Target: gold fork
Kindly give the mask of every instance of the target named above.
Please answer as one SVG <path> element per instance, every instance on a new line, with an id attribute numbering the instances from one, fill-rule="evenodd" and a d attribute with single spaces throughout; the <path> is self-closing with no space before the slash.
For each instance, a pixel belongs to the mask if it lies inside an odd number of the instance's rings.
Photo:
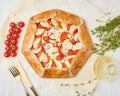
<path id="1" fill-rule="evenodd" d="M 14 66 L 13 66 L 9 68 L 9 70 L 13 76 L 17 79 L 18 79 L 22 86 L 26 95 L 26 96 L 30 96 L 30 95 L 22 81 L 20 73 L 16 67 Z"/>

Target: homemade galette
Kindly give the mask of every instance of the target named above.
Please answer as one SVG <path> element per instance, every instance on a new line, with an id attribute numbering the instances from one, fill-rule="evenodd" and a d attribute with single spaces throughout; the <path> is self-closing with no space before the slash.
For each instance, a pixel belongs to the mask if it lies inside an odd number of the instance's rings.
<path id="1" fill-rule="evenodd" d="M 35 71 L 40 77 L 51 78 L 66 78 L 75 76 L 86 62 L 92 53 L 93 52 L 92 47 L 93 49 L 93 45 L 89 34 L 84 21 L 82 18 L 75 15 L 61 10 L 55 9 L 51 10 L 49 10 L 36 15 L 30 18 L 28 25 L 28 27 L 26 31 L 22 47 L 22 52 L 25 57 L 29 63 Z"/>

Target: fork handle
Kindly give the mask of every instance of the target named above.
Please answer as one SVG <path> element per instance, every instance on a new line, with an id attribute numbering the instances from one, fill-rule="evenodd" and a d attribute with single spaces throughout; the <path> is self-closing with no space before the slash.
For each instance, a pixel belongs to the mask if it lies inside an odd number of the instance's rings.
<path id="1" fill-rule="evenodd" d="M 30 96 L 30 95 L 25 86 L 23 83 L 22 79 L 20 77 L 20 81 L 23 88 L 26 95 L 26 96 Z"/>

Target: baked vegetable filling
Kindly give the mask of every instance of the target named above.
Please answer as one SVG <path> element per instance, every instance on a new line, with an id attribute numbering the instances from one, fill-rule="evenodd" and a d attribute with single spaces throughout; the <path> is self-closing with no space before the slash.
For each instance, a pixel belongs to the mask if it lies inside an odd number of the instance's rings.
<path id="1" fill-rule="evenodd" d="M 33 53 L 37 56 L 40 62 L 44 68 L 56 67 L 57 68 L 63 68 L 70 67 L 73 59 L 74 59 L 78 52 L 83 46 L 82 39 L 81 41 L 80 34 L 80 30 L 79 26 L 72 24 L 68 24 L 64 22 L 61 22 L 53 18 L 49 18 L 49 19 L 41 21 L 38 23 L 36 23 L 37 29 L 35 36 L 35 38 L 32 45 L 31 49 Z"/>

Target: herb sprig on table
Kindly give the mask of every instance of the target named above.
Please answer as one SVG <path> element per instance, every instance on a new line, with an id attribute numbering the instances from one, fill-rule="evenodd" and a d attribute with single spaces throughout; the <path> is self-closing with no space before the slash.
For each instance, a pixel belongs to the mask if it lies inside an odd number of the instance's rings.
<path id="1" fill-rule="evenodd" d="M 94 52 L 98 54 L 99 55 L 103 55 L 108 51 L 113 50 L 114 52 L 116 48 L 117 49 L 119 46 L 120 48 L 120 16 L 118 16 L 108 22 L 105 22 L 107 23 L 103 26 L 99 26 L 93 30 L 92 29 L 92 34 L 96 36 L 100 41 L 100 43 L 95 44 L 94 48 Z"/>

